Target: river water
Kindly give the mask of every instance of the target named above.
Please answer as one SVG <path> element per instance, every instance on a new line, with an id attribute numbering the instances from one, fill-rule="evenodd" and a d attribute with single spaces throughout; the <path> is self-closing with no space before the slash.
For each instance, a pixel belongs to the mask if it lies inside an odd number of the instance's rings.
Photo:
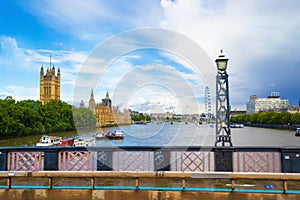
<path id="1" fill-rule="evenodd" d="M 168 123 L 155 124 L 139 125 L 121 126 L 117 128 L 124 130 L 125 134 L 124 140 L 96 140 L 96 146 L 171 146 L 214 146 L 215 138 L 215 128 L 207 124 L 201 125 L 179 123 L 175 123 L 172 125 Z M 293 131 L 260 128 L 248 127 L 240 128 L 231 129 L 232 135 L 232 141 L 234 146 L 300 146 L 300 137 L 295 137 Z M 0 146 L 34 146 L 40 139 L 41 135 L 37 135 L 33 136 L 27 136 L 25 137 L 0 140 Z M 55 134 L 49 134 L 60 136 L 64 138 L 73 136 L 88 137 L 93 137 L 96 132 L 113 130 L 115 127 L 110 129 L 101 129 L 76 132 L 71 132 Z"/>

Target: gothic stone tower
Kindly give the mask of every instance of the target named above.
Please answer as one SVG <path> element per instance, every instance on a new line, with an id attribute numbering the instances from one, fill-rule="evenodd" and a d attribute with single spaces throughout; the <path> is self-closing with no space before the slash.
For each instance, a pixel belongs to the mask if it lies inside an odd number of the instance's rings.
<path id="1" fill-rule="evenodd" d="M 58 67 L 57 76 L 55 74 L 55 68 L 53 64 L 52 68 L 47 69 L 45 76 L 44 74 L 44 70 L 43 66 L 41 66 L 40 73 L 40 101 L 44 104 L 48 103 L 51 99 L 58 100 L 60 100 L 60 80 L 61 76 L 60 74 L 60 70 Z"/>
<path id="2" fill-rule="evenodd" d="M 95 112 L 96 102 L 95 102 L 93 90 L 91 92 L 91 96 L 89 102 L 89 108 L 95 115 Z"/>
<path id="3" fill-rule="evenodd" d="M 112 111 L 112 106 L 111 108 L 112 102 L 110 98 L 109 99 L 109 95 L 108 91 L 107 91 L 105 100 L 104 98 L 103 100 L 102 98 L 102 102 L 95 105 L 95 107 L 94 106 L 96 116 L 97 120 L 97 124 L 98 126 L 102 126 L 113 123 L 114 121 L 114 119 Z M 94 99 L 93 90 L 92 92 L 90 101 L 90 105 L 93 105 L 94 105 Z M 94 107 L 93 106 L 90 106 L 90 109 Z M 92 104 L 91 103 L 92 101 Z"/>

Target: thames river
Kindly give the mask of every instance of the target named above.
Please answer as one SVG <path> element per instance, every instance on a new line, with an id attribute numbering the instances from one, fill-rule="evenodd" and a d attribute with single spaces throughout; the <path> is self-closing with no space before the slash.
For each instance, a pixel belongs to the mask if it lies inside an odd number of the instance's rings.
<path id="1" fill-rule="evenodd" d="M 124 140 L 96 140 L 96 146 L 153 146 L 214 146 L 215 136 L 215 128 L 207 124 L 202 125 L 178 123 L 171 124 L 167 123 L 161 123 L 159 124 L 153 123 L 145 125 L 118 126 L 117 129 L 122 129 L 125 133 Z M 294 137 L 294 131 L 261 128 L 245 127 L 243 128 L 237 128 L 231 129 L 232 141 L 234 146 L 300 146 L 300 137 Z M 0 146 L 34 146 L 40 139 L 41 135 L 37 135 L 33 136 L 29 136 L 25 137 L 0 140 Z M 115 128 L 110 129 L 101 129 L 78 132 L 71 132 L 55 134 L 49 134 L 60 136 L 64 138 L 73 136 L 88 137 L 93 137 L 96 132 L 105 131 L 113 131 Z"/>

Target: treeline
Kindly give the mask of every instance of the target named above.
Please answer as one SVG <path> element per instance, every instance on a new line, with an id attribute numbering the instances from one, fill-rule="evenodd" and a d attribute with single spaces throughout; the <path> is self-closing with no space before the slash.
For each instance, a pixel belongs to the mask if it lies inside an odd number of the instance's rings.
<path id="1" fill-rule="evenodd" d="M 75 127 L 84 126 L 94 126 L 96 123 L 96 118 L 90 110 L 86 108 L 76 108 L 62 101 L 52 100 L 48 103 L 44 105 L 39 101 L 29 100 L 25 100 L 16 102 L 12 97 L 8 96 L 4 100 L 0 100 L 0 137 L 26 136 L 27 135 L 53 132 L 74 130 Z"/>
<path id="2" fill-rule="evenodd" d="M 240 115 L 231 117 L 231 122 L 234 123 L 253 123 L 272 124 L 279 124 L 283 125 L 290 124 L 300 124 L 300 113 L 290 114 L 292 113 L 284 112 L 279 112 L 281 113 L 275 112 L 260 112 L 262 113 L 244 114 Z"/>
<path id="3" fill-rule="evenodd" d="M 141 113 L 137 114 L 131 114 L 131 119 L 136 122 L 141 121 L 151 121 L 151 120 L 150 116 L 146 115 L 146 116 Z"/>

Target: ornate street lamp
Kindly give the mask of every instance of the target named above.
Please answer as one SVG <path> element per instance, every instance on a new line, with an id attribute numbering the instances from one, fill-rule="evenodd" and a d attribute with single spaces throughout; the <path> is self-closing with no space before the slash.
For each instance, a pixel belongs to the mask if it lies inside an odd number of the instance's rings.
<path id="1" fill-rule="evenodd" d="M 222 50 L 221 49 L 221 54 L 219 56 L 215 61 L 217 65 L 218 73 L 217 71 L 216 82 L 216 137 L 215 146 L 218 146 L 219 142 L 222 146 L 232 146 L 231 138 L 230 123 L 230 111 L 229 96 L 228 75 L 226 71 L 227 67 L 227 63 L 229 59 L 225 57 Z"/>

